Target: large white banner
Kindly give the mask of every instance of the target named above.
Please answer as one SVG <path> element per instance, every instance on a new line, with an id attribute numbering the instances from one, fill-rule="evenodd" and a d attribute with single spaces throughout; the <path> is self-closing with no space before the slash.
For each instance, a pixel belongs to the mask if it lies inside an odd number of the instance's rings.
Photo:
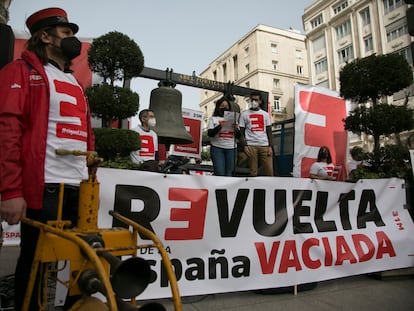
<path id="1" fill-rule="evenodd" d="M 321 146 L 327 146 L 330 150 L 333 162 L 338 169 L 338 180 L 345 180 L 346 174 L 346 159 L 348 152 L 348 135 L 344 128 L 344 124 L 342 120 L 346 118 L 350 107 L 350 103 L 339 96 L 339 93 L 326 88 L 311 85 L 295 84 L 295 132 L 293 177 L 309 177 L 309 170 L 312 163 L 316 161 L 318 152 Z"/>
<path id="2" fill-rule="evenodd" d="M 100 203 L 99 228 L 113 228 L 114 221 L 107 211 L 114 210 L 152 230 L 162 241 L 168 252 L 176 272 L 181 296 L 281 287 L 373 272 L 414 266 L 414 223 L 406 206 L 404 181 L 399 179 L 363 180 L 357 183 L 335 182 L 300 178 L 258 177 L 253 178 L 186 175 L 166 175 L 148 172 L 99 168 L 98 173 L 100 184 Z M 153 281 L 138 299 L 167 297 L 171 296 L 167 275 L 161 267 L 161 258 L 157 251 L 143 248 L 138 255 L 149 260 L 153 271 Z M 140 240 L 140 243 L 149 244 L 148 240 Z"/>
<path id="3" fill-rule="evenodd" d="M 414 266 L 414 229 L 413 220 L 405 207 L 405 192 L 402 179 L 367 180 L 356 183 L 334 182 L 295 178 L 281 178 L 269 177 L 243 178 L 207 176 L 169 175 L 123 170 L 99 169 L 99 178 L 101 185 L 101 208 L 100 227 L 112 227 L 112 220 L 106 211 L 115 210 L 151 228 L 164 243 L 176 270 L 181 295 L 194 295 L 286 286 L 390 269 Z M 144 251 L 141 255 L 151 261 L 156 278 L 142 296 L 147 298 L 170 296 L 166 274 L 161 270 L 160 255 Z"/>

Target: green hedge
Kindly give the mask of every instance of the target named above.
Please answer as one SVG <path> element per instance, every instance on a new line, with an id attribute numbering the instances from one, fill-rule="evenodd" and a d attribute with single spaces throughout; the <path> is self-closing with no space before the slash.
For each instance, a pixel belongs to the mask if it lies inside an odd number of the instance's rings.
<path id="1" fill-rule="evenodd" d="M 129 157 L 130 152 L 141 148 L 141 142 L 140 137 L 138 133 L 134 131 L 126 129 L 98 128 L 94 128 L 95 142 L 95 149 L 100 157 L 104 158 L 105 162 L 106 161 L 114 160 L 121 157 Z"/>

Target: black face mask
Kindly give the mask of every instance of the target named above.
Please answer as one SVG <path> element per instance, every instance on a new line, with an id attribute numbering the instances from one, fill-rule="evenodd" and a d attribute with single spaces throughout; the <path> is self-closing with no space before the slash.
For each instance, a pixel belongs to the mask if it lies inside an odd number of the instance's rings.
<path id="1" fill-rule="evenodd" d="M 61 39 L 61 41 L 60 47 L 64 56 L 71 60 L 75 58 L 80 55 L 81 51 L 81 47 L 82 43 L 81 44 L 80 40 L 75 37 L 68 37 Z"/>

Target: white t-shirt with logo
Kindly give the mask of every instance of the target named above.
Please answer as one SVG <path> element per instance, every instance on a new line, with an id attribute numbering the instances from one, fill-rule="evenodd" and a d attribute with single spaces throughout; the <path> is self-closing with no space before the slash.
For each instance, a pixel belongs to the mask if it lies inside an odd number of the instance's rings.
<path id="1" fill-rule="evenodd" d="M 245 136 L 246 144 L 252 146 L 268 146 L 269 143 L 266 131 L 266 127 L 271 125 L 271 121 L 267 112 L 261 109 L 257 110 L 254 110 L 249 109 L 242 112 L 239 123 L 239 127 L 245 128 Z"/>
<path id="2" fill-rule="evenodd" d="M 131 161 L 138 164 L 149 160 L 155 160 L 155 154 L 158 150 L 158 138 L 156 133 L 152 130 L 147 131 L 140 126 L 137 126 L 131 130 L 133 130 L 139 133 L 141 142 L 141 149 L 131 152 L 130 155 Z"/>
<path id="3" fill-rule="evenodd" d="M 234 136 L 234 129 L 230 130 L 229 128 L 221 128 L 217 134 L 213 137 L 210 137 L 210 141 L 213 146 L 225 149 L 232 149 L 236 147 L 236 144 Z M 209 119 L 209 121 L 207 127 L 207 129 L 212 129 L 219 125 L 219 121 L 223 121 L 226 120 L 222 117 L 214 116 Z"/>
<path id="4" fill-rule="evenodd" d="M 319 162 L 314 162 L 311 167 L 309 173 L 315 175 L 322 177 L 333 176 L 333 174 L 335 167 L 333 163 Z"/>
<path id="5" fill-rule="evenodd" d="M 86 162 L 86 156 L 64 155 L 56 155 L 56 149 L 64 149 L 72 151 L 87 152 L 87 105 L 84 93 L 81 87 L 71 73 L 65 73 L 53 65 L 47 64 L 45 68 L 50 87 L 50 101 L 45 164 L 45 183 L 62 183 L 74 185 L 78 185 L 82 179 L 87 179 L 88 173 Z"/>

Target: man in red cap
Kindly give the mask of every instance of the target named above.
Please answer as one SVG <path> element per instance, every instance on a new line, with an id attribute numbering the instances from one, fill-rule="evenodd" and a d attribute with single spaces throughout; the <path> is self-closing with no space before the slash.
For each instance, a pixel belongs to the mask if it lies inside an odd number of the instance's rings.
<path id="1" fill-rule="evenodd" d="M 71 220 L 73 225 L 77 223 L 78 193 L 80 181 L 88 177 L 85 158 L 73 156 L 57 156 L 54 151 L 60 148 L 85 151 L 94 149 L 93 133 L 91 127 L 90 111 L 82 88 L 70 71 L 71 61 L 80 54 L 81 43 L 74 35 L 78 30 L 78 25 L 69 22 L 65 10 L 58 8 L 47 8 L 31 15 L 26 22 L 32 36 L 27 43 L 27 48 L 22 54 L 20 59 L 6 65 L 0 72 L 0 191 L 1 197 L 0 218 L 10 225 L 18 224 L 23 216 L 43 222 L 57 217 L 58 195 L 58 183 L 65 183 L 63 214 L 63 218 Z M 15 283 L 15 310 L 21 310 L 39 233 L 36 228 L 21 223 L 21 252 L 16 266 Z M 39 310 L 37 290 L 35 289 L 29 310 Z"/>

